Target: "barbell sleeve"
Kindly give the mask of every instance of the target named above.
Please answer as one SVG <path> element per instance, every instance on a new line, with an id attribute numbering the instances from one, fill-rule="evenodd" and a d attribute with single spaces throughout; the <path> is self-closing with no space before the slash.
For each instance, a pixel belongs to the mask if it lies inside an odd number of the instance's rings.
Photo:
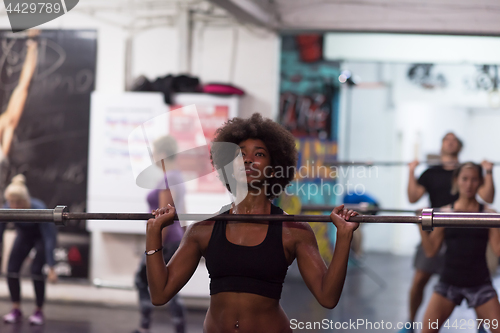
<path id="1" fill-rule="evenodd" d="M 55 209 L 0 209 L 0 221 L 4 222 L 56 222 L 56 216 Z"/>
<path id="2" fill-rule="evenodd" d="M 446 213 L 448 212 L 434 212 L 432 218 L 432 223 L 433 227 L 443 227 L 466 228 L 472 227 L 487 228 L 500 228 L 500 214 L 496 213 L 476 213 L 454 212 Z"/>

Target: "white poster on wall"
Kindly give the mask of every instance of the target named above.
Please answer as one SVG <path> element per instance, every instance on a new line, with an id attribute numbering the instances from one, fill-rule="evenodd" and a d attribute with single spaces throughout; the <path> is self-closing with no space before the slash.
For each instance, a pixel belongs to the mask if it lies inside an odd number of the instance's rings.
<path id="1" fill-rule="evenodd" d="M 171 110 L 188 105 L 195 105 L 200 119 L 207 143 L 212 140 L 216 129 L 229 119 L 237 116 L 238 104 L 238 97 L 226 97 L 201 94 L 179 94 L 174 97 L 175 104 L 170 108 L 165 104 L 162 93 L 129 92 L 118 94 L 104 94 L 95 92 L 92 96 L 91 107 L 87 212 L 149 212 L 146 200 L 147 195 L 151 189 L 142 188 L 137 185 L 131 159 L 138 158 L 146 167 L 149 162 L 140 150 L 143 142 L 137 142 L 137 150 L 130 148 L 129 135 L 139 126 L 165 126 L 154 131 L 168 134 L 176 129 L 175 122 L 184 119 L 171 118 L 174 123 L 164 122 L 151 122 L 152 119 Z M 186 196 L 186 209 L 188 213 L 210 213 L 229 203 L 231 199 L 226 191 L 213 191 L 221 186 L 214 186 L 217 181 L 212 174 L 203 177 L 195 178 L 186 184 L 188 188 Z M 88 221 L 87 226 L 88 231 L 97 231 L 121 233 L 145 233 L 145 225 L 136 221 Z M 188 169 L 189 160 L 177 161 L 181 168 Z M 186 143 L 190 141 L 189 133 L 185 134 Z M 178 142 L 180 151 L 184 142 Z"/>
<path id="2" fill-rule="evenodd" d="M 115 94 L 105 94 L 94 92 L 91 98 L 91 110 L 89 154 L 87 212 L 148 212 L 148 206 L 145 199 L 149 190 L 138 187 L 135 181 L 130 161 L 128 138 L 131 131 L 153 117 L 168 111 L 161 93 L 147 93 L 139 92 Z M 136 233 L 144 233 L 144 224 L 133 221 L 102 221 L 88 221 L 87 226 L 88 231 L 99 230 L 111 232 Z"/>

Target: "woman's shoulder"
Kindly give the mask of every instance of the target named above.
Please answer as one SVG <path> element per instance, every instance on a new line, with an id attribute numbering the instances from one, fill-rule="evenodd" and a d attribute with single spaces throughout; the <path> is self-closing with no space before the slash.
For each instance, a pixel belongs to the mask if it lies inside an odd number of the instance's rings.
<path id="1" fill-rule="evenodd" d="M 214 220 L 205 220 L 197 222 L 191 224 L 187 226 L 186 232 L 195 235 L 199 235 L 203 236 L 207 231 L 211 235 L 212 230 L 216 222 L 216 219 L 214 215 Z M 230 205 L 227 205 L 222 207 L 218 213 L 215 213 L 215 215 L 222 214 L 226 213 L 230 210 Z"/>
<path id="2" fill-rule="evenodd" d="M 309 223 L 307 222 L 303 222 L 287 221 L 283 223 L 283 231 L 284 235 L 287 235 L 296 241 L 301 240 L 310 240 L 315 239 L 315 235 Z M 284 214 L 288 215 L 285 211 Z"/>
<path id="3" fill-rule="evenodd" d="M 283 227 L 291 231 L 304 232 L 309 232 L 313 233 L 312 229 L 308 222 L 301 222 L 289 221 L 285 221 L 287 222 L 283 222 Z M 291 215 L 289 214 L 282 210 L 282 214 L 285 215 Z"/>
<path id="4" fill-rule="evenodd" d="M 213 228 L 215 221 L 211 220 L 205 220 L 203 221 L 195 222 L 187 226 L 188 231 L 189 229 L 194 230 L 198 232 L 202 230 L 209 229 Z"/>
<path id="5" fill-rule="evenodd" d="M 439 212 L 451 212 L 453 211 L 452 206 L 453 205 L 450 204 L 443 206 L 436 210 Z"/>
<path id="6" fill-rule="evenodd" d="M 213 228 L 215 221 L 210 221 L 206 220 L 208 221 L 202 221 L 193 223 L 187 226 L 185 233 L 185 237 L 202 240 L 206 238 L 211 236 Z"/>

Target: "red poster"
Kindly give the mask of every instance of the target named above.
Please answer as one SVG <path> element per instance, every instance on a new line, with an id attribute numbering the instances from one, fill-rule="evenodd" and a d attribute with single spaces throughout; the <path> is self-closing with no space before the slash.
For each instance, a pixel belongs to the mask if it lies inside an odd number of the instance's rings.
<path id="1" fill-rule="evenodd" d="M 189 179 L 198 178 L 196 184 L 189 184 L 188 188 L 188 192 L 203 192 L 222 193 L 226 191 L 216 173 L 211 172 L 213 168 L 210 162 L 209 155 L 210 144 L 214 137 L 216 130 L 229 119 L 229 107 L 225 105 L 196 105 L 197 112 L 202 129 L 204 137 L 199 136 L 186 129 L 193 129 L 192 123 L 199 120 L 191 113 L 184 114 L 179 112 L 171 113 L 169 130 L 170 134 L 176 138 L 178 142 L 178 151 L 184 151 L 192 147 L 206 145 L 207 147 L 206 154 L 200 158 L 200 155 L 189 156 L 188 154 L 182 154 L 177 159 L 177 163 L 180 170 L 184 173 L 195 173 L 201 176 L 196 177 L 189 177 Z M 179 109 L 183 105 L 174 105 L 171 110 Z M 201 164 L 200 159 L 203 161 Z"/>

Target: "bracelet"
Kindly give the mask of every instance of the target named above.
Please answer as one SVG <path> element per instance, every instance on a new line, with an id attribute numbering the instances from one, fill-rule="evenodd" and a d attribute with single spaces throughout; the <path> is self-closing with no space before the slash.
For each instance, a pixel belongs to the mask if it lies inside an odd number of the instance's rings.
<path id="1" fill-rule="evenodd" d="M 488 170 L 487 169 L 486 174 L 490 174 L 491 175 L 492 174 L 492 170 Z"/>
<path id="2" fill-rule="evenodd" d="M 145 255 L 148 256 L 152 255 L 162 250 L 164 248 L 162 247 L 159 248 L 155 250 L 145 251 Z"/>

